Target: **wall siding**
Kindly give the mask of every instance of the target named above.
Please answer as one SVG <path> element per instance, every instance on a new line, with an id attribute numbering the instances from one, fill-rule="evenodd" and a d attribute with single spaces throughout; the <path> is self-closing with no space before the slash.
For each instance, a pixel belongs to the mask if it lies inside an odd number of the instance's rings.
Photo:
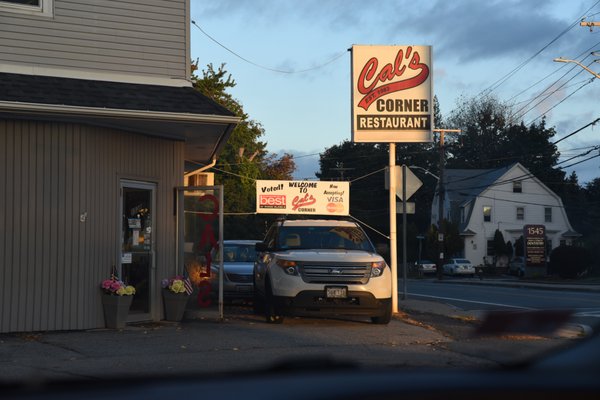
<path id="1" fill-rule="evenodd" d="M 188 23 L 186 0 L 151 0 L 147 1 L 123 0 L 99 0 L 92 2 L 81 0 L 54 0 L 54 18 L 14 13 L 0 10 L 0 35 L 2 42 L 0 49 L 0 60 L 7 63 L 43 66 L 57 68 L 74 68 L 102 72 L 157 76 L 186 79 L 188 74 L 186 67 L 189 58 L 187 41 Z"/>
<path id="2" fill-rule="evenodd" d="M 104 128 L 75 124 L 1 120 L 0 125 L 0 249 L 0 332 L 88 329 L 104 326 L 99 285 L 101 281 L 109 276 L 112 265 L 116 264 L 119 251 L 119 178 L 146 180 L 157 184 L 155 212 L 156 224 L 156 281 L 174 273 L 175 245 L 175 217 L 173 213 L 173 187 L 183 185 L 183 143 L 148 137 Z M 161 313 L 156 306 L 152 318 L 159 319 Z M 87 222 L 80 222 L 80 214 L 87 212 Z M 156 287 L 154 294 L 159 299 L 160 293 Z"/>

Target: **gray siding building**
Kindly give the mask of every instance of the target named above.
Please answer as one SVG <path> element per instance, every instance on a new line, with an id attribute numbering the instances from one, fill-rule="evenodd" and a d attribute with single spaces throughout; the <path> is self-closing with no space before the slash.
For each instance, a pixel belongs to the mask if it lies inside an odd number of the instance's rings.
<path id="1" fill-rule="evenodd" d="M 197 92 L 190 83 L 189 0 L 133 0 L 125 1 L 41 0 L 30 2 L 4 0 L 0 2 L 0 332 L 88 329 L 104 326 L 99 284 L 115 270 L 138 290 L 130 311 L 129 322 L 163 319 L 160 280 L 176 273 L 176 241 L 175 188 L 183 186 L 185 161 L 208 165 L 217 156 L 239 119 L 231 112 Z"/>

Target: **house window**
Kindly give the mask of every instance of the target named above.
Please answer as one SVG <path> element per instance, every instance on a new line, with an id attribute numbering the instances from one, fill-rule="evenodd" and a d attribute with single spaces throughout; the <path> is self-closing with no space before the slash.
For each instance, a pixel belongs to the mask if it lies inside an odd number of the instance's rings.
<path id="1" fill-rule="evenodd" d="M 522 193 L 522 181 L 513 181 L 513 192 L 516 193 Z"/>
<path id="2" fill-rule="evenodd" d="M 494 240 L 487 240 L 487 244 L 486 253 L 487 256 L 495 256 Z"/>
<path id="3" fill-rule="evenodd" d="M 545 207 L 544 210 L 544 218 L 545 222 L 552 222 L 552 207 Z"/>
<path id="4" fill-rule="evenodd" d="M 516 219 L 519 220 L 524 220 L 524 217 L 525 211 L 524 207 L 517 207 L 516 210 Z"/>
<path id="5" fill-rule="evenodd" d="M 491 218 L 492 208 L 491 206 L 483 206 L 483 216 L 484 222 L 491 222 Z"/>
<path id="6" fill-rule="evenodd" d="M 53 16 L 53 4 L 54 0 L 0 0 L 0 11 L 10 12 L 34 15 L 39 15 L 51 17 Z"/>

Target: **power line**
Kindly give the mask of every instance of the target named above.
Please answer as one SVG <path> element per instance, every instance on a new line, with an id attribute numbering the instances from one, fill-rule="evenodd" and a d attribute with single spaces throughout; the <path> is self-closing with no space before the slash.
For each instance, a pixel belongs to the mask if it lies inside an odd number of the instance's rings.
<path id="1" fill-rule="evenodd" d="M 262 69 L 274 72 L 286 74 L 292 74 L 308 72 L 314 70 L 319 69 L 332 63 L 347 53 L 347 49 L 335 56 L 329 60 L 319 65 L 301 70 L 285 70 L 273 68 L 256 63 L 240 55 L 226 46 L 221 43 L 210 35 L 205 31 L 193 20 L 190 22 L 198 29 L 207 37 L 215 43 L 230 53 L 249 64 Z"/>
<path id="2" fill-rule="evenodd" d="M 578 129 L 564 137 L 550 144 L 554 145 L 578 133 L 584 129 L 592 125 L 595 125 L 599 120 L 600 122 L 600 118 L 597 118 L 597 119 L 593 121 Z"/>
<path id="3" fill-rule="evenodd" d="M 557 36 L 535 53 L 512 70 L 500 78 L 487 88 L 482 91 L 478 96 L 486 95 L 492 92 L 498 88 L 525 66 L 546 49 L 551 45 L 576 26 L 581 21 L 581 17 L 577 19 Z M 598 0 L 595 4 L 586 11 L 583 16 L 600 3 L 600 0 Z"/>
<path id="4" fill-rule="evenodd" d="M 529 125 L 546 115 L 549 112 L 565 101 L 576 93 L 580 90 L 584 88 L 586 86 L 590 84 L 594 81 L 595 77 L 594 77 L 590 79 L 590 80 L 583 84 L 578 88 L 560 101 L 556 104 L 547 110 L 542 114 L 529 122 L 528 126 Z"/>

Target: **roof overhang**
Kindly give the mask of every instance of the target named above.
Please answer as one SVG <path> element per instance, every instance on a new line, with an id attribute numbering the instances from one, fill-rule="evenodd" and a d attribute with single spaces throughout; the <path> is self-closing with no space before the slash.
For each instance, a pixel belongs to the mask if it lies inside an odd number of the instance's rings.
<path id="1" fill-rule="evenodd" d="M 153 84 L 146 84 L 9 73 L 0 73 L 0 117 L 14 119 L 78 123 L 105 127 L 155 137 L 185 142 L 185 159 L 200 164 L 210 163 L 218 154 L 241 119 L 232 112 L 213 100 L 205 96 L 191 86 L 172 86 Z"/>
<path id="2" fill-rule="evenodd" d="M 61 106 L 48 104 L 0 102 L 0 116 L 21 119 L 32 119 L 48 121 L 57 121 L 88 124 L 138 133 L 144 135 L 185 142 L 185 159 L 203 164 L 209 163 L 221 150 L 235 127 L 240 121 L 240 117 L 216 115 L 205 115 L 182 113 L 142 111 L 138 110 L 104 109 L 89 107 Z"/>

